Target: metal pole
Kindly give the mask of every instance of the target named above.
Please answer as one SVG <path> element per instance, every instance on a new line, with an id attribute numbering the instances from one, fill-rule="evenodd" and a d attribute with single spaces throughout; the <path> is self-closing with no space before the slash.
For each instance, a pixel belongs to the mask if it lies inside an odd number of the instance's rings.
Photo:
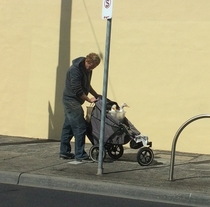
<path id="1" fill-rule="evenodd" d="M 169 180 L 172 181 L 173 181 L 174 167 L 175 158 L 176 146 L 177 141 L 179 136 L 185 127 L 191 123 L 199 119 L 206 118 L 210 118 L 210 114 L 200 114 L 202 115 L 198 115 L 191 118 L 181 125 L 181 126 L 176 133 L 173 140 L 171 152 L 171 157 L 169 173 Z"/>
<path id="2" fill-rule="evenodd" d="M 108 78 L 109 60 L 110 45 L 111 35 L 111 20 L 113 19 L 107 19 L 107 23 L 106 42 L 105 55 L 104 72 L 103 87 L 102 102 L 101 121 L 100 130 L 99 149 L 99 153 L 98 168 L 97 175 L 102 175 L 103 173 L 103 158 L 104 142 L 103 140 L 105 132 L 105 124 L 106 106 L 107 92 Z"/>

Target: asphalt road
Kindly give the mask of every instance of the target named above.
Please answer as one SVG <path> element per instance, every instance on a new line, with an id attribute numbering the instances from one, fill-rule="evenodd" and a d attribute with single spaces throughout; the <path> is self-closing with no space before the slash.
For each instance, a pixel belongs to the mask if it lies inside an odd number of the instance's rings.
<path id="1" fill-rule="evenodd" d="M 188 207 L 176 204 L 161 203 L 149 201 L 137 200 L 130 199 L 105 196 L 95 195 L 94 194 L 82 193 L 63 191 L 48 189 L 20 186 L 16 185 L 0 184 L 0 207 L 48 207 L 94 207 L 92 206 L 101 207 L 131 207 L 129 206 L 138 207 L 179 207 L 177 206 Z"/>

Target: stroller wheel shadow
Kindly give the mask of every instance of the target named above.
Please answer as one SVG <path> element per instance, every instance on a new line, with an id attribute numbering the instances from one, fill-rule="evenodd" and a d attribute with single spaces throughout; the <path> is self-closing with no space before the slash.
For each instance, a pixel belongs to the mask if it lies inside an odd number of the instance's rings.
<path id="1" fill-rule="evenodd" d="M 106 156 L 104 160 L 104 163 L 108 163 L 121 162 L 127 162 L 134 163 L 134 165 L 137 161 L 137 157 L 135 153 L 125 153 L 127 154 L 123 154 L 123 156 L 116 160 L 112 158 L 107 155 Z M 163 165 L 163 162 L 159 162 L 158 160 L 154 159 L 153 160 L 151 164 L 150 163 L 151 168 L 153 166 L 159 166 Z"/>

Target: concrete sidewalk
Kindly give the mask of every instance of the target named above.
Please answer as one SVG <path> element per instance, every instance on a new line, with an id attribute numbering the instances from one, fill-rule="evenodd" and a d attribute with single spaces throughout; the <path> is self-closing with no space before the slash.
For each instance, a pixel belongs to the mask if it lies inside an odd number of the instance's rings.
<path id="1" fill-rule="evenodd" d="M 10 137 L 0 136 L 0 182 L 5 183 L 22 185 L 81 192 L 124 197 L 129 198 L 170 202 L 184 204 L 188 206 L 210 206 L 210 155 L 195 154 L 189 153 L 180 153 L 176 152 L 174 172 L 174 181 L 169 181 L 170 158 L 171 155 L 169 151 L 153 150 L 155 157 L 153 163 L 149 166 L 143 167 L 138 164 L 136 157 L 138 150 L 131 149 L 125 147 L 123 156 L 118 161 L 113 161 L 108 155 L 103 164 L 103 175 L 97 175 L 98 167 L 98 163 L 86 162 L 78 164 L 72 160 L 61 160 L 58 155 L 60 142 L 56 141 L 43 140 L 15 137 Z M 86 144 L 86 151 L 89 152 L 90 144 Z"/>

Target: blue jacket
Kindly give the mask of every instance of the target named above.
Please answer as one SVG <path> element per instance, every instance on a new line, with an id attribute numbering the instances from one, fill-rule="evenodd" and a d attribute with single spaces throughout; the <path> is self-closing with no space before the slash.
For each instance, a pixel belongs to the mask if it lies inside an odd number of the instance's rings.
<path id="1" fill-rule="evenodd" d="M 81 105 L 84 103 L 84 99 L 83 101 L 80 97 L 84 92 L 87 96 L 88 95 L 90 88 L 90 84 L 92 75 L 92 71 L 87 71 L 85 67 L 85 62 L 84 64 L 85 59 L 84 57 L 81 57 L 77 58 L 72 61 L 72 65 L 70 67 L 67 71 L 66 77 L 65 86 L 63 94 L 63 99 L 66 100 L 76 99 Z"/>

